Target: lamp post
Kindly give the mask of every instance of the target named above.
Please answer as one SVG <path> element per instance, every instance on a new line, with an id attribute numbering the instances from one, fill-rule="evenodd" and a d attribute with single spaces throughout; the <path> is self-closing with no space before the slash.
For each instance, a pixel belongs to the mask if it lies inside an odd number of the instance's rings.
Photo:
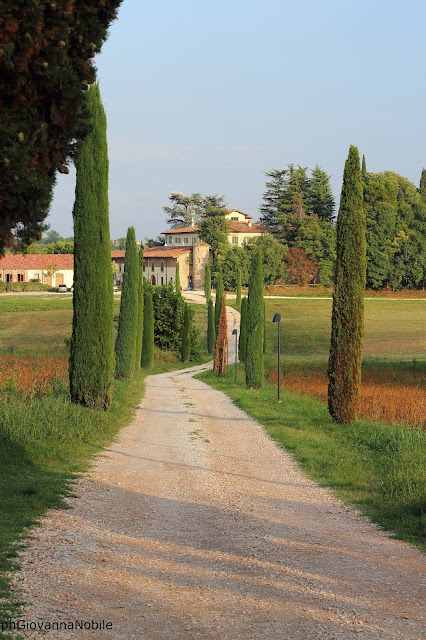
<path id="1" fill-rule="evenodd" d="M 238 348 L 237 337 L 237 329 L 233 329 L 232 334 L 233 335 L 235 335 L 235 381 L 237 381 L 237 352 Z"/>
<path id="2" fill-rule="evenodd" d="M 278 350 L 277 348 L 278 354 L 278 395 L 277 399 L 278 403 L 281 403 L 280 396 L 280 330 L 281 318 L 281 314 L 277 313 L 275 313 L 272 322 L 279 324 L 278 325 Z"/>

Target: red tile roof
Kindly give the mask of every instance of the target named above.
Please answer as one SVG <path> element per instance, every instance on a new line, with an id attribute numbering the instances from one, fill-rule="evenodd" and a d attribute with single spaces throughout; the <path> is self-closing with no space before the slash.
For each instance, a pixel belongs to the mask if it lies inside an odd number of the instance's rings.
<path id="1" fill-rule="evenodd" d="M 124 258 L 125 256 L 126 251 L 124 250 L 111 250 L 111 258 L 113 259 L 120 258 Z"/>
<path id="2" fill-rule="evenodd" d="M 73 270 L 74 266 L 74 256 L 71 254 L 6 254 L 4 257 L 0 258 L 0 269 L 46 269 L 48 265 L 55 264 L 59 270 Z"/>
<path id="3" fill-rule="evenodd" d="M 259 223 L 253 223 L 249 226 L 246 222 L 241 222 L 243 221 L 238 222 L 230 222 L 229 227 L 229 233 L 240 233 L 244 234 L 249 233 L 263 233 L 267 232 L 267 228 Z"/>
<path id="4" fill-rule="evenodd" d="M 155 257 L 166 257 L 176 258 L 179 256 L 192 251 L 192 247 L 181 247 L 177 248 L 164 246 L 156 246 L 144 250 L 144 258 Z"/>
<path id="5" fill-rule="evenodd" d="M 189 226 L 172 229 L 171 229 L 161 233 L 163 234 L 167 234 L 184 233 L 196 233 L 199 231 L 199 227 L 196 225 L 193 226 Z"/>

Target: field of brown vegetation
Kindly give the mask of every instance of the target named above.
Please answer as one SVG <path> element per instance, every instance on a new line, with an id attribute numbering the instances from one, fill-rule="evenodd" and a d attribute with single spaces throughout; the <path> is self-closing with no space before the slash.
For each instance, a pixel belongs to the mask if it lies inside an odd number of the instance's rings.
<path id="1" fill-rule="evenodd" d="M 24 399 L 42 395 L 53 388 L 57 383 L 67 384 L 68 380 L 68 358 L 56 356 L 26 356 L 0 355 L 0 389 L 4 392 L 12 391 L 17 393 Z"/>

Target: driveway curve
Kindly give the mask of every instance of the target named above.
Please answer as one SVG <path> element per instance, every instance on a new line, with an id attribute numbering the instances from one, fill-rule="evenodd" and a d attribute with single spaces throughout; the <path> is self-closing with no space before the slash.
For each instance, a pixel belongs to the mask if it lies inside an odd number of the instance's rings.
<path id="1" fill-rule="evenodd" d="M 122 430 L 117 441 L 98 459 L 92 471 L 78 481 L 69 511 L 50 512 L 20 558 L 22 570 L 15 581 L 24 599 L 33 603 L 25 611 L 25 621 L 91 625 L 95 630 L 64 629 L 47 632 L 47 637 L 58 639 L 158 640 L 180 638 L 187 640 L 348 640 L 419 640 L 424 638 L 424 555 L 378 530 L 369 520 L 342 505 L 327 489 L 321 488 L 304 476 L 293 459 L 267 436 L 261 426 L 232 404 L 230 399 L 192 376 L 211 364 L 146 378 L 146 392 L 131 425 Z M 239 316 L 229 310 L 229 332 Z M 30 630 L 23 637 L 40 637 Z"/>

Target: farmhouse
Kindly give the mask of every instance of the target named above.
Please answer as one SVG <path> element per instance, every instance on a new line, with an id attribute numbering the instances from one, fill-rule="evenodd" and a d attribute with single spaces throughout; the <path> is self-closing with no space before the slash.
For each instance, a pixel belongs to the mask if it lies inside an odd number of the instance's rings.
<path id="1" fill-rule="evenodd" d="M 73 283 L 74 264 L 73 255 L 67 254 L 7 254 L 0 259 L 0 280 L 7 283 L 37 281 L 56 287 L 60 284 L 65 284 L 69 289 Z"/>

